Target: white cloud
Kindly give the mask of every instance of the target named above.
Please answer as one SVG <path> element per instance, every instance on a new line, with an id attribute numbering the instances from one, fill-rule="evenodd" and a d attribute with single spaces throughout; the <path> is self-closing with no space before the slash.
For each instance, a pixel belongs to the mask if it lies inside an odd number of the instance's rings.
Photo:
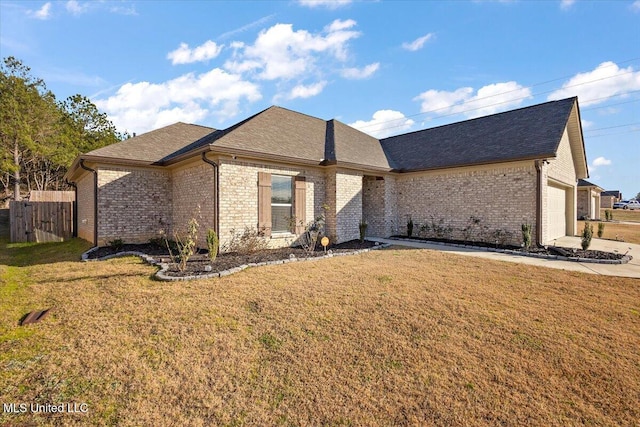
<path id="1" fill-rule="evenodd" d="M 172 65 L 181 64 L 186 64 L 205 61 L 217 57 L 223 48 L 223 45 L 218 45 L 214 42 L 209 40 L 201 45 L 192 49 L 185 43 L 181 43 L 178 49 L 172 51 L 167 54 L 167 59 L 172 60 Z"/>
<path id="2" fill-rule="evenodd" d="M 602 166 L 607 166 L 612 164 L 611 160 L 607 159 L 606 158 L 601 156 L 602 157 L 598 157 L 592 161 L 592 165 L 593 167 Z"/>
<path id="3" fill-rule="evenodd" d="M 630 66 L 626 68 L 619 68 L 614 62 L 608 61 L 600 64 L 592 71 L 583 73 L 579 73 L 564 83 L 561 89 L 555 91 L 548 96 L 548 100 L 554 100 L 578 96 L 581 107 L 599 103 L 604 102 L 610 97 L 618 95 L 624 95 L 631 91 L 640 90 L 640 71 L 636 71 Z"/>
<path id="4" fill-rule="evenodd" d="M 86 12 L 88 9 L 88 4 L 80 4 L 78 1 L 74 0 L 70 0 L 66 2 L 66 6 L 65 6 L 67 11 L 74 15 L 79 15 Z"/>
<path id="5" fill-rule="evenodd" d="M 530 89 L 522 86 L 514 81 L 492 84 L 480 88 L 474 95 L 474 89 L 470 87 L 463 87 L 451 92 L 447 91 L 428 90 L 415 97 L 414 101 L 421 101 L 421 113 L 431 113 L 435 116 L 454 114 L 463 114 L 469 118 L 493 114 L 520 106 L 524 100 L 532 97 Z"/>
<path id="6" fill-rule="evenodd" d="M 587 129 L 593 126 L 593 122 L 582 119 L 581 122 L 582 128 L 586 130 Z"/>
<path id="7" fill-rule="evenodd" d="M 383 138 L 404 132 L 410 129 L 415 123 L 412 119 L 407 118 L 403 113 L 393 110 L 379 110 L 374 113 L 371 120 L 367 121 L 359 120 L 348 125 L 377 138 Z"/>
<path id="8" fill-rule="evenodd" d="M 561 0 L 560 4 L 560 8 L 563 10 L 567 10 L 569 9 L 575 4 L 576 0 Z"/>
<path id="9" fill-rule="evenodd" d="M 630 9 L 635 12 L 640 12 L 640 0 L 636 0 L 630 5 Z"/>
<path id="10" fill-rule="evenodd" d="M 50 18 L 51 16 L 51 2 L 47 2 L 39 9 L 35 11 L 29 10 L 27 11 L 28 15 L 29 15 L 36 19 L 42 20 L 46 20 Z"/>
<path id="11" fill-rule="evenodd" d="M 343 78 L 350 79 L 364 79 L 369 77 L 373 75 L 379 68 L 380 64 L 378 63 L 373 63 L 361 68 L 348 68 L 341 70 L 341 74 Z"/>
<path id="12" fill-rule="evenodd" d="M 327 61 L 332 59 L 344 62 L 348 56 L 348 42 L 360 36 L 360 32 L 349 29 L 357 24 L 352 20 L 336 20 L 330 24 L 320 34 L 313 34 L 304 30 L 294 31 L 291 24 L 277 24 L 260 32 L 253 45 L 246 45 L 237 43 L 233 45 L 234 51 L 232 58 L 225 63 L 225 68 L 232 72 L 239 73 L 254 72 L 257 78 L 266 80 L 289 79 L 307 75 L 316 70 L 315 64 L 320 60 Z"/>
<path id="13" fill-rule="evenodd" d="M 300 5 L 312 8 L 319 7 L 324 7 L 330 9 L 336 9 L 350 4 L 353 0 L 297 0 Z"/>
<path id="14" fill-rule="evenodd" d="M 430 40 L 434 37 L 434 33 L 429 33 L 424 36 L 420 37 L 413 41 L 409 43 L 406 42 L 402 44 L 402 47 L 407 50 L 412 51 L 416 51 L 422 48 L 426 42 Z"/>
<path id="15" fill-rule="evenodd" d="M 196 122 L 208 117 L 215 117 L 219 119 L 227 119 L 238 114 L 240 100 L 245 99 L 250 102 L 254 102 L 262 98 L 258 86 L 242 79 L 239 75 L 230 74 L 218 68 L 214 68 L 210 71 L 199 75 L 189 73 L 168 81 L 156 84 L 147 82 L 129 83 L 122 85 L 115 94 L 105 99 L 93 100 L 98 107 L 107 113 L 119 130 L 135 131 L 139 133 L 154 129 L 178 121 Z"/>
<path id="16" fill-rule="evenodd" d="M 296 85 L 289 93 L 287 97 L 289 99 L 303 98 L 307 98 L 315 96 L 322 92 L 322 91 L 326 85 L 327 81 L 322 81 L 317 83 L 309 85 Z"/>
<path id="17" fill-rule="evenodd" d="M 136 10 L 134 5 L 129 5 L 131 6 L 115 6 L 110 8 L 110 12 L 117 14 L 132 16 L 137 16 L 138 14 Z"/>
<path id="18" fill-rule="evenodd" d="M 592 162 L 590 166 L 591 172 L 594 172 L 598 167 L 603 166 L 608 166 L 612 164 L 612 161 L 601 156 L 596 158 L 592 161 Z"/>

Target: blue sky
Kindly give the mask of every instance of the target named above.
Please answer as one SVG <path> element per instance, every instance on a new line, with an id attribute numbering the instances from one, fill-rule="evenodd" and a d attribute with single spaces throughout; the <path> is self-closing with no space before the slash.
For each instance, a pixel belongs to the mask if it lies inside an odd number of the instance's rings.
<path id="1" fill-rule="evenodd" d="M 379 137 L 426 128 L 574 95 L 579 97 L 591 180 L 606 189 L 621 190 L 627 199 L 640 191 L 640 1 L 453 1 L 449 2 L 355 1 L 184 1 L 0 1 L 0 56 L 15 56 L 32 68 L 33 75 L 43 78 L 59 99 L 78 93 L 88 96 L 123 130 L 140 133 L 182 120 L 222 129 L 274 104 L 326 119 L 335 118 Z"/>

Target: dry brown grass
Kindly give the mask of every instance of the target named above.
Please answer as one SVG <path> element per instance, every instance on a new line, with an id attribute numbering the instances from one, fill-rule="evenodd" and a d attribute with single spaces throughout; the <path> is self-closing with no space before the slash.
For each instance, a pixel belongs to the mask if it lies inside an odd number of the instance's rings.
<path id="1" fill-rule="evenodd" d="M 640 222 L 640 210 L 632 210 L 614 209 L 616 210 L 611 209 L 613 215 L 613 219 L 617 221 L 623 221 Z M 601 218 L 605 218 L 605 212 L 604 214 L 605 209 L 601 209 Z"/>
<path id="2" fill-rule="evenodd" d="M 602 239 L 618 240 L 631 243 L 640 244 L 640 224 L 636 225 L 632 224 L 621 224 L 613 222 L 605 222 L 605 227 Z M 594 238 L 597 238 L 598 222 L 594 220 L 590 222 L 593 224 Z M 585 221 L 578 221 L 578 234 L 583 230 Z"/>
<path id="3" fill-rule="evenodd" d="M 89 414 L 56 416 L 0 415 L 0 425 L 36 421 L 44 425 L 229 425 L 584 425 L 634 425 L 640 417 L 640 350 L 640 281 L 590 275 L 470 258 L 430 251 L 394 249 L 321 261 L 255 268 L 221 279 L 166 284 L 149 279 L 154 270 L 134 257 L 89 264 L 66 261 L 24 266 L 12 265 L 11 256 L 0 255 L 3 301 L 12 309 L 0 313 L 0 402 L 88 402 Z M 41 323 L 27 327 L 16 326 L 19 315 L 31 309 L 53 306 L 53 314 Z M 29 248 L 36 261 L 39 249 Z"/>

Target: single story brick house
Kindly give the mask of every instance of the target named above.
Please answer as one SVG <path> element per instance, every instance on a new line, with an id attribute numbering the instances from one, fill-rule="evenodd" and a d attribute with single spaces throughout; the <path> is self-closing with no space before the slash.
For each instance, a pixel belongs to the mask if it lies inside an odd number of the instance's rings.
<path id="1" fill-rule="evenodd" d="M 577 219 L 591 219 L 596 220 L 600 219 L 601 194 L 603 189 L 597 185 L 590 182 L 584 179 L 579 179 L 578 182 L 577 211 Z"/>
<path id="2" fill-rule="evenodd" d="M 327 234 L 335 243 L 359 238 L 359 221 L 368 221 L 367 235 L 384 237 L 405 232 L 409 216 L 418 230 L 435 222 L 448 230 L 450 238 L 460 238 L 471 222 L 487 236 L 496 232 L 515 244 L 521 243 L 521 223 L 532 223 L 534 239 L 541 244 L 576 232 L 577 181 L 589 177 L 577 98 L 569 98 L 379 140 L 334 119 L 328 121 L 274 106 L 260 112 L 222 131 L 181 122 L 78 156 L 65 176 L 77 189 L 77 235 L 100 246 L 118 238 L 126 242 L 145 242 L 160 234 L 184 230 L 191 217 L 199 221 L 201 245 L 208 227 L 217 231 L 223 244 L 233 230 L 260 229 L 273 247 L 292 244 L 308 222 L 325 212 Z M 482 240 L 483 236 L 463 236 L 469 239 Z M 296 218 L 295 227 L 287 218 Z"/>
<path id="3" fill-rule="evenodd" d="M 622 193 L 617 190 L 610 190 L 601 192 L 600 196 L 600 208 L 613 209 L 613 204 L 622 200 Z"/>

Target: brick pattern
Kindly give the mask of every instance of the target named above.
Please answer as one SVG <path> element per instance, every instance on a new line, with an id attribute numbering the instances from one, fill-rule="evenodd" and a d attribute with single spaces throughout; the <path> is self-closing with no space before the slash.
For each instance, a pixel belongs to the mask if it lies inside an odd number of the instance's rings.
<path id="1" fill-rule="evenodd" d="M 362 217 L 362 194 L 363 176 L 362 172 L 342 171 L 339 170 L 336 174 L 336 202 L 335 206 L 336 212 L 336 232 L 335 241 L 338 243 L 359 238 L 359 223 Z"/>
<path id="2" fill-rule="evenodd" d="M 397 177 L 389 175 L 385 177 L 385 195 L 384 193 L 385 201 L 385 229 L 382 236 L 395 235 L 399 233 L 398 197 L 397 196 Z"/>
<path id="3" fill-rule="evenodd" d="M 532 224 L 535 232 L 536 202 L 536 169 L 532 163 L 490 168 L 477 168 L 406 175 L 402 175 L 397 178 L 397 207 L 400 234 L 406 233 L 406 223 L 410 215 L 414 222 L 414 233 L 418 233 L 421 224 L 443 221 L 442 226 L 453 228 L 452 238 L 464 238 L 461 230 L 469 225 L 470 216 L 479 217 L 478 233 L 482 227 L 487 227 L 486 231 L 503 230 L 512 234 L 509 244 L 521 244 L 521 224 L 526 222 Z M 478 236 L 473 240 L 482 240 Z"/>
<path id="4" fill-rule="evenodd" d="M 94 242 L 94 179 L 92 173 L 86 173 L 77 182 L 78 197 L 77 204 L 77 212 L 78 218 L 77 222 L 78 230 L 78 237 L 86 240 L 90 242 Z"/>
<path id="5" fill-rule="evenodd" d="M 383 237 L 387 235 L 385 223 L 385 206 L 386 202 L 385 193 L 385 180 L 376 178 L 375 176 L 364 176 L 363 180 L 362 213 L 363 218 L 367 221 L 368 225 L 366 235 L 369 236 L 379 236 Z"/>
<path id="6" fill-rule="evenodd" d="M 214 229 L 215 189 L 215 169 L 201 160 L 189 167 L 179 169 L 174 171 L 171 176 L 172 198 L 172 222 L 171 233 L 175 232 L 181 235 L 185 235 L 190 219 L 195 218 L 199 225 L 197 242 L 199 247 L 206 247 L 206 235 L 208 229 Z"/>
<path id="7" fill-rule="evenodd" d="M 98 168 L 98 241 L 99 245 L 105 245 L 111 240 L 119 238 L 126 242 L 137 243 L 147 242 L 150 238 L 157 237 L 161 231 L 170 228 L 172 214 L 171 209 L 172 204 L 171 195 L 170 175 L 168 171 L 153 169 L 143 169 L 118 167 L 102 168 Z"/>
<path id="8" fill-rule="evenodd" d="M 306 177 L 306 213 L 305 224 L 322 214 L 322 205 L 325 201 L 325 174 L 321 169 L 267 165 L 237 160 L 223 159 L 220 163 L 220 239 L 222 245 L 228 240 L 232 230 L 242 232 L 246 226 L 257 230 L 258 218 L 258 172 L 266 172 L 279 175 L 292 176 L 300 175 Z M 295 240 L 295 236 L 282 236 L 274 235 L 270 240 L 270 246 L 275 247 L 289 245 Z"/>
<path id="9" fill-rule="evenodd" d="M 599 211 L 601 206 L 600 193 L 596 191 L 590 189 L 584 188 L 585 189 L 578 188 L 577 197 L 577 218 L 579 219 L 583 217 L 583 216 L 588 219 L 600 219 L 600 213 Z M 595 212 L 591 212 L 592 205 L 591 204 L 592 198 L 595 198 Z"/>

